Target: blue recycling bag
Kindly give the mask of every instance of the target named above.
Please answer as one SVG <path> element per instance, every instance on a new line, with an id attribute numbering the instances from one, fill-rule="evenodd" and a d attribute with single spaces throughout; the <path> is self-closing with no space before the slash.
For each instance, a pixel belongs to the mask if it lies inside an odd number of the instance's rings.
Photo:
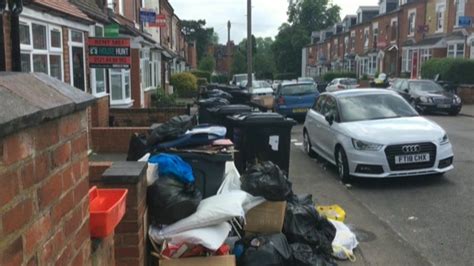
<path id="1" fill-rule="evenodd" d="M 159 176 L 167 176 L 175 178 L 177 180 L 186 184 L 192 184 L 195 182 L 195 178 L 193 174 L 191 166 L 187 163 L 180 157 L 176 155 L 172 155 L 164 153 L 153 156 L 149 158 L 148 162 L 154 164 L 158 164 L 158 168 Z"/>

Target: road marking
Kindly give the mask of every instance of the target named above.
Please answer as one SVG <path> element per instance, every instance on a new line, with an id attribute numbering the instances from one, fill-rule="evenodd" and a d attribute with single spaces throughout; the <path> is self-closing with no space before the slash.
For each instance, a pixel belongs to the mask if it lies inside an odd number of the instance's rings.
<path id="1" fill-rule="evenodd" d="M 303 143 L 299 142 L 294 143 L 295 146 L 303 146 Z"/>
<path id="2" fill-rule="evenodd" d="M 293 143 L 299 141 L 296 139 L 291 139 L 292 144 Z"/>

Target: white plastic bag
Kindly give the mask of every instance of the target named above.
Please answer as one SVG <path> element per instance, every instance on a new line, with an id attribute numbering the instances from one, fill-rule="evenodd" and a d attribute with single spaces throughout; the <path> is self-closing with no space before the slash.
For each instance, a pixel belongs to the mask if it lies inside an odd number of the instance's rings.
<path id="1" fill-rule="evenodd" d="M 342 260 L 346 260 L 355 261 L 356 259 L 353 250 L 358 246 L 358 242 L 356 236 L 344 223 L 338 221 L 328 220 L 336 227 L 336 234 L 335 238 L 332 243 L 333 252 L 333 256 L 337 258 Z"/>
<path id="2" fill-rule="evenodd" d="M 173 224 L 168 226 L 161 230 L 160 234 L 165 235 L 174 235 L 183 232 L 198 228 L 201 228 L 220 224 L 228 221 L 235 217 L 243 217 L 245 214 L 243 206 L 248 197 L 249 194 L 243 191 L 234 191 L 210 197 L 201 201 L 195 213 Z"/>
<path id="3" fill-rule="evenodd" d="M 167 240 L 169 244 L 178 245 L 185 243 L 197 245 L 201 245 L 209 249 L 214 251 L 220 248 L 225 241 L 232 227 L 227 223 L 225 222 L 220 224 L 212 226 L 195 229 L 183 232 L 173 235 L 167 235 L 161 234 L 159 229 L 155 228 L 154 226 L 150 226 L 149 231 L 149 235 L 152 241 L 161 244 L 165 240 Z"/>
<path id="4" fill-rule="evenodd" d="M 158 170 L 158 164 L 150 163 L 148 163 L 147 171 L 146 174 L 147 182 L 147 186 L 151 186 L 159 177 Z"/>

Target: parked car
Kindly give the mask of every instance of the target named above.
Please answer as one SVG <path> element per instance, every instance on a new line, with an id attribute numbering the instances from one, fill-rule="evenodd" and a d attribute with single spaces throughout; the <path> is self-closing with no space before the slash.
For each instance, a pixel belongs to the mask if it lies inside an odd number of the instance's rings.
<path id="1" fill-rule="evenodd" d="M 420 113 L 431 112 L 444 112 L 453 115 L 458 115 L 462 108 L 462 103 L 461 98 L 454 93 L 445 89 L 435 82 L 431 80 L 421 80 L 401 79 L 397 79 L 390 88 L 394 91 L 398 93 L 403 97 Z"/>
<path id="2" fill-rule="evenodd" d="M 285 116 L 297 118 L 304 118 L 308 110 L 313 104 L 316 98 L 319 97 L 319 93 L 315 84 L 311 83 L 283 82 L 278 88 L 275 94 L 275 111 Z"/>
<path id="3" fill-rule="evenodd" d="M 230 85 L 241 86 L 241 82 L 244 81 L 248 80 L 248 74 L 235 74 L 232 79 L 230 83 L 232 84 Z M 255 80 L 255 76 L 256 75 L 252 74 L 253 78 L 253 80 Z"/>
<path id="4" fill-rule="evenodd" d="M 300 83 L 312 83 L 316 84 L 315 80 L 313 78 L 309 77 L 301 77 L 299 78 L 298 78 L 297 82 Z"/>
<path id="5" fill-rule="evenodd" d="M 274 92 L 271 85 L 267 82 L 265 81 L 256 80 L 252 82 L 252 86 L 253 87 L 249 88 L 249 93 L 254 96 L 258 96 L 273 95 Z M 246 80 L 241 82 L 241 86 L 243 87 L 247 87 L 247 85 L 248 81 Z"/>
<path id="6" fill-rule="evenodd" d="M 422 117 L 398 94 L 390 90 L 370 89 L 350 90 L 327 93 L 323 93 L 308 112 L 303 130 L 304 144 L 305 151 L 310 155 L 318 154 L 337 167 L 339 177 L 345 182 L 353 176 L 379 178 L 424 175 L 441 175 L 448 171 L 453 169 L 453 150 L 446 132 L 436 123 Z"/>
<path id="7" fill-rule="evenodd" d="M 359 86 L 357 80 L 352 78 L 336 78 L 327 85 L 326 90 L 327 92 L 331 92 L 340 90 L 344 90 L 358 88 Z"/>
<path id="8" fill-rule="evenodd" d="M 281 80 L 274 80 L 272 84 L 272 87 L 274 91 L 276 91 L 278 87 L 282 82 Z"/>

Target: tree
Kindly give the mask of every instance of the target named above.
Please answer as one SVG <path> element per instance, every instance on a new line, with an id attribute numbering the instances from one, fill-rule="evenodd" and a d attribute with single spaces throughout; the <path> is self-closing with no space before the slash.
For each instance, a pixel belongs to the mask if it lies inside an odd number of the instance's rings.
<path id="1" fill-rule="evenodd" d="M 325 29 L 333 25 L 340 20 L 339 16 L 340 6 L 330 4 L 330 0 L 297 0 L 290 2 L 288 10 L 288 23 L 284 23 L 279 29 L 279 32 L 272 46 L 272 50 L 275 58 L 276 68 L 279 73 L 293 73 L 296 75 L 301 75 L 301 58 L 302 48 L 306 45 L 310 43 L 310 38 L 311 32 Z"/>
<path id="2" fill-rule="evenodd" d="M 207 53 L 207 47 L 216 40 L 214 38 L 218 36 L 214 34 L 214 28 L 205 28 L 206 22 L 205 20 L 183 20 L 181 23 L 182 27 L 182 31 L 185 35 L 188 41 L 196 41 L 196 46 L 198 63 Z"/>
<path id="3" fill-rule="evenodd" d="M 202 71 L 206 71 L 212 73 L 215 69 L 215 61 L 213 57 L 208 55 L 209 56 L 207 56 L 203 58 L 199 61 L 198 69 Z"/>

